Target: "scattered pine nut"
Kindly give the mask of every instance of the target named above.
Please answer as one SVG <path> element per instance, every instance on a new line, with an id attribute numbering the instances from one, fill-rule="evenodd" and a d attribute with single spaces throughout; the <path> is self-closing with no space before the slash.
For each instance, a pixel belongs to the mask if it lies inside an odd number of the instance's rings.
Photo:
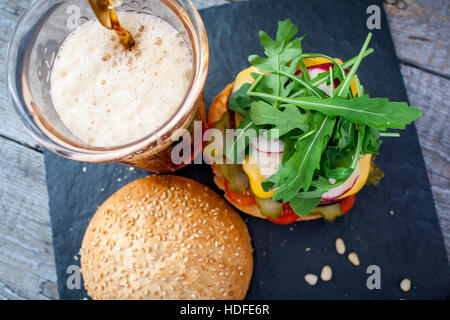
<path id="1" fill-rule="evenodd" d="M 360 265 L 360 261 L 358 255 L 354 252 L 350 252 L 348 255 L 348 259 L 353 265 L 358 266 Z"/>
<path id="2" fill-rule="evenodd" d="M 330 266 L 329 265 L 325 265 L 322 269 L 320 277 L 321 277 L 322 281 L 330 281 L 332 277 L 332 270 Z"/>
<path id="3" fill-rule="evenodd" d="M 395 211 L 394 213 L 394 210 L 390 210 L 390 215 L 394 215 Z"/>
<path id="4" fill-rule="evenodd" d="M 305 280 L 308 284 L 312 286 L 316 285 L 318 281 L 318 277 L 314 274 L 306 274 L 304 277 Z"/>
<path id="5" fill-rule="evenodd" d="M 336 250 L 338 254 L 342 255 L 344 254 L 346 250 L 345 244 L 342 238 L 337 238 L 335 242 L 335 244 Z"/>
<path id="6" fill-rule="evenodd" d="M 307 252 L 308 252 L 312 249 L 308 247 L 304 250 Z"/>
<path id="7" fill-rule="evenodd" d="M 411 289 L 411 280 L 407 278 L 406 278 L 402 280 L 400 284 L 400 287 L 402 291 L 407 292 Z"/>

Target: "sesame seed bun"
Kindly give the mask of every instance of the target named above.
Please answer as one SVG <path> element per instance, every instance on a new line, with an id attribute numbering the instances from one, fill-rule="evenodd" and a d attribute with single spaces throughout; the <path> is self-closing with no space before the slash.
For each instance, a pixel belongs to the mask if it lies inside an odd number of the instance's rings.
<path id="1" fill-rule="evenodd" d="M 81 263 L 83 278 L 88 295 L 94 299 L 244 299 L 248 289 L 253 269 L 252 247 L 246 225 L 232 207 L 211 189 L 193 180 L 173 175 L 154 175 L 133 181 L 116 192 L 101 205 L 90 222 L 83 239 L 81 251 Z"/>
<path id="2" fill-rule="evenodd" d="M 208 113 L 208 126 L 210 127 L 221 118 L 222 114 L 227 111 L 228 99 L 229 95 L 234 83 L 230 83 L 230 84 L 226 86 L 224 90 L 216 96 L 212 103 Z M 268 219 L 260 213 L 260 209 L 256 204 L 252 205 L 243 206 L 234 201 L 228 197 L 225 192 L 224 197 L 234 206 L 241 211 L 253 216 L 260 218 Z M 215 184 L 222 190 L 225 191 L 225 178 L 216 165 L 212 164 L 211 166 L 215 175 L 214 180 Z M 317 214 L 309 214 L 309 215 L 302 217 L 299 216 L 296 221 L 314 220 L 317 219 L 322 218 L 322 216 Z"/>

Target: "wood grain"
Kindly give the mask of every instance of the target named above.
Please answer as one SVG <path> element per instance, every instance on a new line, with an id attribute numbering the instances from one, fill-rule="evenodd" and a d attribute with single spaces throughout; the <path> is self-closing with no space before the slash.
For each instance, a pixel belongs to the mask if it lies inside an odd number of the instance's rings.
<path id="1" fill-rule="evenodd" d="M 415 122 L 432 189 L 436 207 L 445 241 L 448 257 L 450 252 L 450 154 L 449 150 L 450 142 L 450 128 L 448 124 L 449 119 L 450 101 L 450 80 L 440 77 L 410 66 L 402 65 L 401 70 L 411 105 L 416 106 L 422 110 L 423 115 L 419 120 Z"/>
<path id="2" fill-rule="evenodd" d="M 50 220 L 47 201 L 48 197 L 45 181 L 43 158 L 42 154 L 11 141 L 0 138 L 0 182 L 0 210 L 1 214 L 0 233 L 0 299 L 57 299 L 55 266 L 54 261 Z"/>
<path id="3" fill-rule="evenodd" d="M 32 0 L 20 0 L 14 1 L 0 0 L 0 67 L 0 83 L 5 85 L 5 69 L 4 65 L 6 60 L 7 49 L 10 38 L 14 30 L 16 24 L 21 14 Z M 38 145 L 25 131 L 22 125 L 19 123 L 17 115 L 14 113 L 13 108 L 9 102 L 5 88 L 0 91 L 0 136 L 7 137 L 36 148 Z"/>
<path id="4" fill-rule="evenodd" d="M 434 72 L 448 77 L 450 73 L 449 55 L 450 47 L 449 34 L 450 36 L 450 1 L 446 0 L 385 0 L 385 7 L 398 58 L 404 63 L 411 64 L 422 69 Z"/>
<path id="5" fill-rule="evenodd" d="M 42 153 L 35 150 L 39 146 L 23 129 L 11 107 L 6 94 L 6 90 L 0 90 L 0 212 L 2 216 L 0 227 L 0 299 L 57 299 L 56 279 L 48 209 L 48 201 Z M 447 125 L 450 96 L 449 66 L 447 60 L 450 44 L 448 37 L 450 33 L 449 12 L 450 1 L 445 0 L 385 0 L 385 7 L 410 102 L 422 110 L 425 114 L 416 124 L 445 241 L 449 258 L 450 256 L 450 191 L 449 130 Z M 20 15 L 32 0 L 0 0 L 0 83 L 4 83 L 6 50 L 9 39 Z M 235 2 L 239 0 L 192 0 L 198 9 Z"/>

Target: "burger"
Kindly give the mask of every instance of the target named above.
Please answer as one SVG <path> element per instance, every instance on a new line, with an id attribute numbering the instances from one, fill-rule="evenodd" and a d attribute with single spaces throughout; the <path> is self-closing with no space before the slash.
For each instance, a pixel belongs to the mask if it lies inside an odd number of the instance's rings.
<path id="1" fill-rule="evenodd" d="M 295 38 L 298 28 L 288 19 L 279 23 L 275 40 L 262 30 L 259 36 L 266 57 L 254 55 L 249 56 L 250 67 L 240 72 L 233 81 L 214 99 L 208 114 L 208 128 L 221 132 L 223 140 L 218 143 L 211 133 L 205 139 L 210 141 L 204 147 L 204 154 L 209 157 L 215 176 L 214 181 L 225 193 L 225 198 L 243 212 L 281 224 L 287 224 L 296 221 L 322 218 L 331 221 L 349 211 L 355 202 L 355 196 L 367 183 L 376 184 L 384 173 L 374 165 L 373 160 L 378 153 L 382 137 L 398 137 L 399 133 L 388 129 L 403 129 L 421 116 L 421 111 L 403 102 L 392 102 L 385 98 L 373 98 L 366 93 L 357 75 L 357 71 L 363 59 L 374 51 L 368 47 L 372 34 L 369 33 L 359 53 L 354 57 L 345 62 L 321 53 L 305 53 L 302 49 L 303 37 Z"/>
<path id="2" fill-rule="evenodd" d="M 253 269 L 252 247 L 246 225 L 232 207 L 216 193 L 207 187 L 195 181 L 181 177 L 169 175 L 161 176 L 155 175 L 133 181 L 116 192 L 100 206 L 88 225 L 82 244 L 81 253 L 81 267 L 85 287 L 89 296 L 94 299 L 243 299 L 248 289 Z"/>

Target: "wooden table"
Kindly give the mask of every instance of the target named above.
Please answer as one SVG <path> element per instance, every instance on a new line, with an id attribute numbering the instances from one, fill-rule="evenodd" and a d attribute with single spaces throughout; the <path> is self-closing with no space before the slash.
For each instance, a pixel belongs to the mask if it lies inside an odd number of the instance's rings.
<path id="1" fill-rule="evenodd" d="M 8 100 L 6 90 L 0 90 L 0 250 L 0 299 L 58 299 L 46 184 L 42 149 L 24 130 L 17 118 Z M 410 103 L 423 111 L 423 117 L 416 122 L 418 132 L 446 245 L 448 257 L 450 254 L 450 173 L 449 154 L 450 136 L 449 132 L 450 83 L 449 48 L 450 20 L 448 14 L 450 10 L 450 2 L 446 0 L 385 0 L 385 9 L 387 13 Z M 0 83 L 5 84 L 5 61 L 7 44 L 20 15 L 32 0 L 0 0 Z M 198 8 L 225 4 L 233 0 L 192 0 Z"/>

